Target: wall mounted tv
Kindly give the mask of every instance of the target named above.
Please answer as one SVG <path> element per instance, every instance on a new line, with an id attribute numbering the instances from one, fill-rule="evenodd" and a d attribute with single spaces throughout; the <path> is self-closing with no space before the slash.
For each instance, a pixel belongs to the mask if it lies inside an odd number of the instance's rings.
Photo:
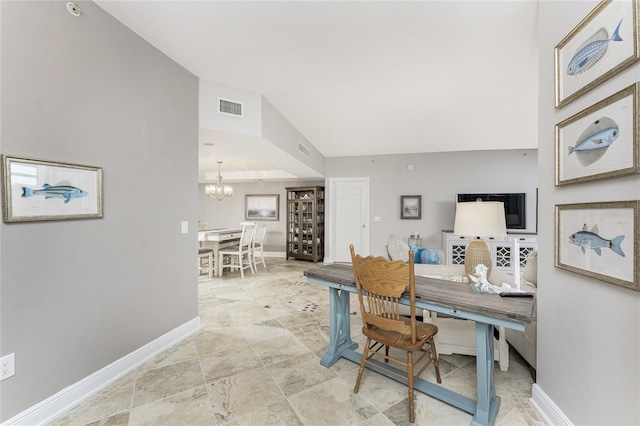
<path id="1" fill-rule="evenodd" d="M 504 203 L 507 229 L 526 229 L 526 205 L 525 201 L 526 195 L 525 193 L 476 193 L 474 194 L 457 194 L 457 202 L 464 202 L 475 201 L 478 199 L 485 201 L 500 201 Z"/>

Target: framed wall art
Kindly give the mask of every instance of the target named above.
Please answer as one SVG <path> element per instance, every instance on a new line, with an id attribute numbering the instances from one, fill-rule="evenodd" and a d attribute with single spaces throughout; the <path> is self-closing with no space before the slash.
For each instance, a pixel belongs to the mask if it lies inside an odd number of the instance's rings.
<path id="1" fill-rule="evenodd" d="M 564 269 L 636 291 L 640 291 L 640 274 L 639 270 L 640 254 L 640 233 L 638 221 L 638 213 L 640 206 L 640 201 L 624 201 L 620 202 L 610 202 L 556 205 L 556 221 L 555 266 Z"/>
<path id="2" fill-rule="evenodd" d="M 3 222 L 21 222 L 97 218 L 103 217 L 103 207 L 102 168 L 73 164 L 39 160 L 2 155 L 2 180 Z"/>
<path id="3" fill-rule="evenodd" d="M 562 107 L 633 64 L 640 59 L 638 20 L 638 4 L 640 0 L 604 0 L 567 35 L 555 48 L 556 107 Z"/>
<path id="4" fill-rule="evenodd" d="M 402 195 L 401 198 L 401 219 L 421 219 L 421 195 Z"/>
<path id="5" fill-rule="evenodd" d="M 640 156 L 639 152 L 640 130 L 638 103 L 638 95 L 640 91 L 640 83 L 636 83 L 569 118 L 556 125 L 556 186 L 627 175 L 640 172 Z"/>
<path id="6" fill-rule="evenodd" d="M 271 194 L 265 195 L 259 194 L 247 194 L 245 197 L 245 219 L 248 221 L 279 221 L 279 194 Z"/>

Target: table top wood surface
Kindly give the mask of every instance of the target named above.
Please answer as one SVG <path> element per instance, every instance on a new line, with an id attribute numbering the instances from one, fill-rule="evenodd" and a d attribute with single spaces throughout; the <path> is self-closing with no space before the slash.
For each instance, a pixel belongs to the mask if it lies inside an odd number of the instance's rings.
<path id="1" fill-rule="evenodd" d="M 214 242 L 218 241 L 223 241 L 231 239 L 235 239 L 239 240 L 242 230 L 234 228 L 222 228 L 218 229 L 211 229 L 198 231 L 198 237 L 199 241 L 210 241 Z"/>
<path id="2" fill-rule="evenodd" d="M 477 293 L 471 288 L 470 284 L 425 277 L 416 275 L 415 280 L 417 298 L 422 301 L 446 307 L 506 320 L 524 323 L 529 323 L 535 319 L 535 313 L 536 295 L 532 298 L 505 298 L 495 294 Z M 351 264 L 328 264 L 305 270 L 304 275 L 308 277 L 343 285 L 355 287 L 355 281 Z"/>
<path id="3" fill-rule="evenodd" d="M 217 229 L 209 229 L 198 231 L 201 233 L 205 233 L 221 235 L 225 234 L 241 232 L 241 228 L 219 228 Z"/>

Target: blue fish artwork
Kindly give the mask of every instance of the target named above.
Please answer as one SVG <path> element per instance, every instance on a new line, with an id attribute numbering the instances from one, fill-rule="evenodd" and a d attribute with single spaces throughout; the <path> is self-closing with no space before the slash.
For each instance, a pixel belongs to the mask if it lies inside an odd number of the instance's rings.
<path id="1" fill-rule="evenodd" d="M 600 60 L 604 56 L 607 51 L 608 46 L 611 41 L 623 41 L 619 34 L 619 31 L 622 20 L 621 18 L 613 34 L 610 38 L 605 27 L 601 28 L 582 45 L 580 47 L 567 66 L 567 75 L 578 75 L 588 70 Z"/>
<path id="2" fill-rule="evenodd" d="M 63 199 L 64 203 L 68 203 L 73 198 L 80 198 L 89 195 L 87 192 L 81 189 L 71 186 L 68 181 L 62 181 L 54 185 L 52 185 L 45 183 L 41 189 L 34 189 L 27 187 L 22 187 L 22 197 L 24 198 L 36 195 L 40 195 L 45 197 L 45 199 L 56 198 Z"/>
<path id="3" fill-rule="evenodd" d="M 597 225 L 594 225 L 591 231 L 588 231 L 587 225 L 585 223 L 582 231 L 579 231 L 573 234 L 569 237 L 569 243 L 580 246 L 583 254 L 585 254 L 587 249 L 593 250 L 600 257 L 602 253 L 600 248 L 609 248 L 615 253 L 625 258 L 625 255 L 621 248 L 621 243 L 625 237 L 624 235 L 620 235 L 610 240 L 600 237 Z"/>
<path id="4" fill-rule="evenodd" d="M 578 138 L 574 146 L 568 147 L 568 155 L 575 153 L 579 162 L 583 166 L 587 166 L 595 162 L 600 159 L 611 145 L 619 136 L 619 129 L 617 123 L 612 119 L 608 117 L 603 117 L 590 124 Z"/>

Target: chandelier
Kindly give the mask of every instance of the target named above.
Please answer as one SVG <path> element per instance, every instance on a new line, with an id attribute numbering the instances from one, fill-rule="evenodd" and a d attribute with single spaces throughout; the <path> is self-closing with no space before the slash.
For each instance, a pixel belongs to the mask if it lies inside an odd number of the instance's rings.
<path id="1" fill-rule="evenodd" d="M 220 201 L 225 198 L 233 196 L 233 188 L 229 185 L 223 185 L 220 170 L 221 161 L 217 161 L 219 170 L 217 184 L 212 184 L 206 185 L 205 190 L 206 195 L 208 195 Z"/>

